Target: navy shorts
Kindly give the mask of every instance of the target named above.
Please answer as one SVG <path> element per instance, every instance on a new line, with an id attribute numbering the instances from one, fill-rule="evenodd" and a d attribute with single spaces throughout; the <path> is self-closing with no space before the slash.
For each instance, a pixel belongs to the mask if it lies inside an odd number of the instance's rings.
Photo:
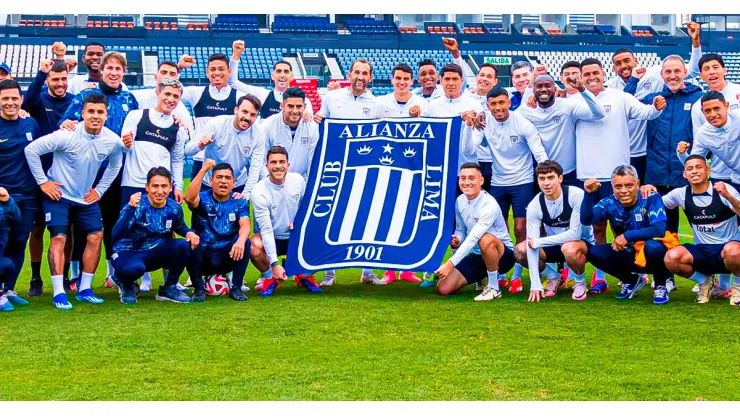
<path id="1" fill-rule="evenodd" d="M 487 277 L 487 268 L 482 256 L 479 254 L 469 254 L 459 262 L 456 268 L 463 276 L 469 285 L 481 281 Z M 511 248 L 505 246 L 505 250 L 502 257 L 499 260 L 499 264 L 498 273 L 501 275 L 505 274 L 513 268 L 516 262 L 514 254 Z"/>
<path id="2" fill-rule="evenodd" d="M 693 257 L 693 262 L 692 266 L 694 270 L 706 275 L 719 274 L 729 274 L 730 272 L 725 266 L 721 254 L 725 244 L 698 244 L 696 245 L 688 243 L 683 245 Z"/>
<path id="3" fill-rule="evenodd" d="M 527 184 L 508 186 L 498 186 L 492 185 L 489 192 L 494 198 L 500 206 L 504 218 L 508 218 L 509 209 L 513 207 L 513 214 L 514 218 L 526 218 L 526 210 L 528 205 L 534 197 L 534 189 L 532 183 L 525 183 Z"/>
<path id="4" fill-rule="evenodd" d="M 555 246 L 541 247 L 545 254 L 545 261 L 548 263 L 565 263 L 565 258 L 562 252 L 562 245 L 557 245 Z M 579 240 L 586 244 L 587 250 L 593 245 L 588 242 L 583 240 Z"/>
<path id="5" fill-rule="evenodd" d="M 98 204 L 91 204 L 87 205 L 64 199 L 63 198 L 58 201 L 51 200 L 48 196 L 44 195 L 43 200 L 43 208 L 46 224 L 52 237 L 59 235 L 66 235 L 69 225 L 74 224 L 76 230 L 86 234 L 101 232 L 103 228 L 101 212 Z"/>
<path id="6" fill-rule="evenodd" d="M 594 204 L 598 203 L 601 200 L 609 197 L 614 194 L 613 187 L 611 181 L 600 182 L 601 186 L 596 192 L 596 199 L 594 202 Z M 581 181 L 581 186 L 578 187 L 584 190 L 585 181 Z"/>
<path id="7" fill-rule="evenodd" d="M 203 165 L 203 161 L 193 160 L 192 161 L 190 177 L 192 181 L 198 173 L 201 170 Z"/>
<path id="8" fill-rule="evenodd" d="M 642 156 L 634 157 L 630 157 L 630 163 L 636 170 L 638 174 L 638 178 L 640 181 L 640 185 L 644 185 L 646 171 L 647 167 L 647 159 L 646 154 Z"/>
<path id="9" fill-rule="evenodd" d="M 23 194 L 18 194 L 14 193 L 10 194 L 21 213 L 21 221 L 19 226 L 13 227 L 13 231 L 17 233 L 30 233 L 33 229 L 36 218 L 43 215 L 41 207 L 41 202 L 39 194 L 34 192 L 35 193 Z"/>
<path id="10" fill-rule="evenodd" d="M 490 189 L 491 184 L 492 172 L 492 166 L 493 162 L 478 161 L 478 163 L 481 168 L 484 179 L 483 189 L 486 190 Z"/>

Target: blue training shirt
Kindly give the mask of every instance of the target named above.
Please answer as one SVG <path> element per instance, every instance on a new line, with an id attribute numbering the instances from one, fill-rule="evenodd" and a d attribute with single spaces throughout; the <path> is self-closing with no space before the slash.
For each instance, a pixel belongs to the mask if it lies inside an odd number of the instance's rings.
<path id="1" fill-rule="evenodd" d="M 144 251 L 149 250 L 157 246 L 167 239 L 173 238 L 172 231 L 183 237 L 191 231 L 184 221 L 183 208 L 173 200 L 168 198 L 165 206 L 161 208 L 156 208 L 151 205 L 146 195 L 142 195 L 139 206 L 135 208 L 127 204 L 122 211 L 121 215 L 112 232 L 112 238 L 114 245 L 113 252 L 130 251 Z"/>
<path id="2" fill-rule="evenodd" d="M 60 120 L 59 124 L 66 120 L 73 120 L 82 121 L 82 114 L 83 104 L 86 97 L 92 94 L 98 94 L 105 95 L 109 101 L 107 106 L 108 118 L 104 126 L 120 136 L 122 132 L 123 125 L 128 112 L 139 108 L 138 103 L 133 95 L 128 91 L 121 90 L 118 94 L 104 94 L 100 88 L 92 88 L 81 91 L 73 100 L 71 104 Z"/>
<path id="3" fill-rule="evenodd" d="M 581 216 L 583 225 L 590 225 L 606 219 L 611 223 L 615 236 L 623 235 L 628 242 L 643 241 L 657 237 L 664 237 L 667 224 L 667 218 L 665 208 L 660 195 L 654 194 L 645 199 L 638 192 L 636 204 L 628 208 L 624 207 L 613 194 L 593 205 L 594 194 L 587 194 L 582 203 Z"/>
<path id="4" fill-rule="evenodd" d="M 25 158 L 24 148 L 32 141 L 40 136 L 40 130 L 36 121 L 31 117 L 23 119 L 11 120 L 0 118 L 0 187 L 4 187 L 10 194 L 32 194 L 36 192 L 38 187 Z"/>
<path id="5" fill-rule="evenodd" d="M 241 218 L 249 218 L 249 206 L 247 201 L 242 199 L 236 199 L 231 195 L 228 200 L 222 202 L 216 201 L 213 197 L 212 191 L 201 191 L 199 194 L 200 201 L 198 206 L 192 210 L 192 223 L 194 232 L 200 237 L 200 246 L 206 248 L 218 249 L 229 245 L 234 236 L 238 234 L 239 230 L 239 222 Z"/>

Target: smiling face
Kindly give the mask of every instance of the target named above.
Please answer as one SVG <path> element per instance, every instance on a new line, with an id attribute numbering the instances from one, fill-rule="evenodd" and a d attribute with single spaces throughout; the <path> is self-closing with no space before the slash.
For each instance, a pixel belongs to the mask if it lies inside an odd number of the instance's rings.
<path id="1" fill-rule="evenodd" d="M 709 182 L 709 175 L 711 171 L 706 162 L 706 160 L 698 159 L 691 159 L 685 163 L 683 175 L 691 185 L 696 186 L 705 184 Z"/>
<path id="2" fill-rule="evenodd" d="M 702 104 L 702 111 L 707 121 L 713 126 L 719 128 L 725 125 L 727 121 L 727 115 L 729 108 L 729 103 L 720 101 L 718 98 L 714 100 L 709 100 L 703 103 Z"/>
<path id="3" fill-rule="evenodd" d="M 487 98 L 487 105 L 491 113 L 498 122 L 502 122 L 507 120 L 509 116 L 509 110 L 511 103 L 509 98 L 504 95 L 499 95 L 501 96 Z"/>
<path id="4" fill-rule="evenodd" d="M 286 175 L 290 166 L 287 156 L 283 154 L 279 153 L 273 153 L 268 155 L 267 163 L 267 167 L 268 171 L 273 183 L 283 183 Z"/>
<path id="5" fill-rule="evenodd" d="M 89 72 L 96 72 L 100 71 L 102 62 L 102 58 L 105 52 L 103 47 L 95 45 L 92 45 L 87 47 L 83 56 L 83 64 L 87 67 Z"/>
<path id="6" fill-rule="evenodd" d="M 108 59 L 103 68 L 103 82 L 111 88 L 116 89 L 120 87 L 124 76 L 125 68 L 119 60 L 115 58 Z"/>
<path id="7" fill-rule="evenodd" d="M 160 66 L 160 67 L 154 77 L 155 81 L 158 83 L 163 81 L 172 79 L 176 80 L 179 79 L 179 74 L 176 67 L 170 65 L 164 64 Z"/>
<path id="8" fill-rule="evenodd" d="M 556 92 L 556 86 L 554 81 L 550 78 L 538 77 L 538 79 L 534 85 L 534 90 L 535 96 L 537 101 L 542 104 L 546 104 L 550 102 L 555 98 Z"/>
<path id="9" fill-rule="evenodd" d="M 243 100 L 239 106 L 235 108 L 235 116 L 234 127 L 239 130 L 244 131 L 251 127 L 254 123 L 257 117 L 258 112 L 254 106 L 251 102 L 247 100 Z"/>
<path id="10" fill-rule="evenodd" d="M 291 70 L 289 65 L 285 63 L 277 63 L 275 68 L 272 72 L 271 77 L 275 84 L 275 88 L 279 91 L 283 91 L 289 87 L 291 82 L 293 78 L 293 74 Z"/>
<path id="11" fill-rule="evenodd" d="M 700 76 L 707 84 L 711 90 L 718 91 L 722 91 L 726 85 L 726 80 L 727 70 L 716 60 L 712 60 L 704 63 L 700 69 Z"/>
<path id="12" fill-rule="evenodd" d="M 687 75 L 687 71 L 683 62 L 676 59 L 669 59 L 663 64 L 661 74 L 664 82 L 669 89 L 674 92 L 684 88 L 684 80 Z"/>
<path id="13" fill-rule="evenodd" d="M 105 104 L 101 103 L 86 103 L 83 108 L 82 113 L 82 117 L 84 124 L 85 131 L 90 134 L 100 134 L 104 125 L 107 120 L 107 108 Z"/>
<path id="14" fill-rule="evenodd" d="M 284 100 L 281 104 L 283 111 L 283 120 L 288 126 L 296 127 L 299 123 L 302 117 L 305 110 L 305 103 L 303 99 L 299 97 L 291 97 Z"/>
<path id="15" fill-rule="evenodd" d="M 489 67 L 482 67 L 476 77 L 476 85 L 478 90 L 483 93 L 486 94 L 494 87 L 498 84 L 498 81 L 495 70 Z"/>
<path id="16" fill-rule="evenodd" d="M 418 80 L 424 90 L 430 90 L 436 88 L 436 85 L 439 80 L 439 75 L 434 65 L 422 65 L 419 69 L 419 73 Z"/>
<path id="17" fill-rule="evenodd" d="M 584 66 L 581 70 L 581 76 L 586 88 L 591 92 L 595 94 L 603 90 L 603 85 L 605 74 L 603 70 L 598 64 L 594 64 Z"/>
<path id="18" fill-rule="evenodd" d="M 231 74 L 228 64 L 228 62 L 218 59 L 220 60 L 214 60 L 209 62 L 207 68 L 206 74 L 209 80 L 210 84 L 218 89 L 225 87 L 227 85 L 228 79 Z"/>
<path id="19" fill-rule="evenodd" d="M 638 65 L 638 61 L 631 52 L 624 52 L 614 56 L 612 60 L 614 72 L 620 76 L 625 81 L 629 79 L 632 73 L 632 69 Z"/>
<path id="20" fill-rule="evenodd" d="M 158 97 L 158 101 L 157 110 L 163 113 L 168 115 L 172 113 L 178 105 L 180 101 L 182 92 L 181 88 L 170 86 L 164 86 L 160 92 L 158 87 L 155 91 Z"/>
<path id="21" fill-rule="evenodd" d="M 631 175 L 615 175 L 611 177 L 614 194 L 623 206 L 630 207 L 636 203 L 640 184 L 638 179 Z"/>
<path id="22" fill-rule="evenodd" d="M 395 70 L 391 79 L 391 83 L 394 88 L 394 92 L 401 95 L 407 95 L 412 84 L 413 83 L 411 74 L 407 72 L 399 70 Z"/>
<path id="23" fill-rule="evenodd" d="M 512 83 L 518 92 L 523 94 L 526 89 L 532 81 L 532 71 L 527 67 L 523 67 L 517 69 L 512 72 Z"/>
<path id="24" fill-rule="evenodd" d="M 154 175 L 146 185 L 147 197 L 149 200 L 151 205 L 155 207 L 160 207 L 164 206 L 169 195 L 172 189 L 171 183 L 169 179 L 160 175 Z"/>
<path id="25" fill-rule="evenodd" d="M 371 68 L 369 64 L 362 62 L 355 62 L 352 67 L 350 75 L 350 87 L 355 95 L 359 95 L 363 93 L 369 84 L 372 80 Z"/>
<path id="26" fill-rule="evenodd" d="M 0 111 L 4 119 L 13 120 L 18 118 L 23 99 L 18 88 L 12 88 L 10 89 L 5 89 L 0 91 Z"/>
<path id="27" fill-rule="evenodd" d="M 473 199 L 479 195 L 483 185 L 484 179 L 481 173 L 478 169 L 470 168 L 465 168 L 460 171 L 458 182 L 463 194 L 469 199 Z"/>

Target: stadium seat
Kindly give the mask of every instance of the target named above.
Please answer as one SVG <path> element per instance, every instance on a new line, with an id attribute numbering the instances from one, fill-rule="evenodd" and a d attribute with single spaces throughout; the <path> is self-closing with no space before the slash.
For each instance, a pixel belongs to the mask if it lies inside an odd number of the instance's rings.
<path id="1" fill-rule="evenodd" d="M 153 28 L 152 22 L 148 21 L 146 22 L 145 23 L 145 28 L 148 30 L 152 30 Z"/>

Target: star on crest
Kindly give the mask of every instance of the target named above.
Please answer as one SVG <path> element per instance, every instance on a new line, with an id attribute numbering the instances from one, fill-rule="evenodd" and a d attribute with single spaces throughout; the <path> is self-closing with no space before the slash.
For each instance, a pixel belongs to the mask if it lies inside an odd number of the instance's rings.
<path id="1" fill-rule="evenodd" d="M 384 153 L 392 153 L 393 147 L 388 143 L 384 146 L 381 147 L 384 149 Z"/>

